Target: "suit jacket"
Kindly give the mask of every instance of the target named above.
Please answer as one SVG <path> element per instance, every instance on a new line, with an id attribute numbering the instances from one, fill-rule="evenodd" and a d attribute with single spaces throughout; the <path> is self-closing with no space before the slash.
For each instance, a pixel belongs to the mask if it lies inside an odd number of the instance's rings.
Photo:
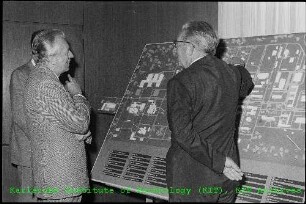
<path id="1" fill-rule="evenodd" d="M 10 140 L 10 145 L 11 163 L 28 167 L 31 167 L 31 148 L 30 141 L 26 133 L 26 123 L 25 114 L 23 106 L 23 101 L 26 82 L 29 76 L 30 71 L 35 68 L 30 60 L 29 62 L 19 67 L 12 72 L 10 82 L 10 94 L 12 117 L 12 130 Z"/>
<path id="2" fill-rule="evenodd" d="M 239 98 L 247 95 L 254 84 L 247 70 L 241 67 L 239 69 L 231 65 L 228 65 L 223 61 L 214 56 L 208 55 L 195 62 L 168 81 L 167 88 L 167 99 L 168 121 L 171 132 L 171 146 L 166 156 L 167 162 L 167 182 L 168 186 L 193 188 L 194 196 L 199 195 L 198 191 L 199 187 L 211 186 L 224 188 L 222 189 L 227 190 L 233 189 L 240 183 L 231 181 L 222 173 L 224 168 L 226 156 L 231 157 L 238 165 L 238 153 L 236 143 L 234 139 L 236 112 L 238 105 Z"/>
<path id="3" fill-rule="evenodd" d="M 25 106 L 28 129 L 32 147 L 32 161 L 34 180 L 34 187 L 42 191 L 42 189 L 52 188 L 57 193 L 39 192 L 35 193 L 38 198 L 50 198 L 57 199 L 79 195 L 81 191 L 75 192 L 67 191 L 68 188 L 80 189 L 81 188 L 87 188 L 89 183 L 87 170 L 85 146 L 84 141 L 80 141 L 76 138 L 76 134 L 85 134 L 88 130 L 90 119 L 90 106 L 85 97 L 79 96 L 71 97 L 59 80 L 55 73 L 46 67 L 39 65 L 30 74 L 26 88 L 25 97 Z"/>

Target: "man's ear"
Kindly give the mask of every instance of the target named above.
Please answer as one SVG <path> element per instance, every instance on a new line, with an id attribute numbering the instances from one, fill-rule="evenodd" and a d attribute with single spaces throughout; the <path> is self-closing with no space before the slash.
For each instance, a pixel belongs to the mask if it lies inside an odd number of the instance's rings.
<path id="1" fill-rule="evenodd" d="M 187 56 L 192 56 L 194 51 L 194 46 L 192 44 L 188 43 L 187 46 L 186 52 Z"/>

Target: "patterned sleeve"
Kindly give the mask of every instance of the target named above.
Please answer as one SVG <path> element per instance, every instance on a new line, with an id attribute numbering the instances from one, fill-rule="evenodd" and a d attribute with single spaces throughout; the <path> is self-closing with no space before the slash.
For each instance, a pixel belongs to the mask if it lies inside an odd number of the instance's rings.
<path id="1" fill-rule="evenodd" d="M 70 132 L 78 134 L 85 134 L 88 130 L 90 119 L 90 106 L 88 102 L 85 97 L 79 96 L 74 96 L 73 99 L 61 84 L 53 81 L 48 81 L 43 82 L 38 88 L 39 94 L 38 94 L 44 108 L 42 112 L 47 118 L 49 114 L 51 118 L 56 118 L 59 122 L 62 128 Z"/>

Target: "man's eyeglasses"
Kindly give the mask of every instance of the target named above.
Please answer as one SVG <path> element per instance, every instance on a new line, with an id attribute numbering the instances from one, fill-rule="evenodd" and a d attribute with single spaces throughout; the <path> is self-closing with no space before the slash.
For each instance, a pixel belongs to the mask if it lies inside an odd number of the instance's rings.
<path id="1" fill-rule="evenodd" d="M 186 41 L 184 41 L 174 40 L 173 43 L 175 46 L 176 47 L 177 47 L 177 43 L 189 43 L 190 44 L 195 48 L 194 44 L 190 42 Z"/>

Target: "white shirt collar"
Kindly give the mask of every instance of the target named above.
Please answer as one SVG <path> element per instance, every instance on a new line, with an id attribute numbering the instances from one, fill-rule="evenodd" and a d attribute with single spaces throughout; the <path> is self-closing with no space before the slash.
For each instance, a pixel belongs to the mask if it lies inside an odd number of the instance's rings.
<path id="1" fill-rule="evenodd" d="M 32 57 L 31 62 L 35 68 L 36 64 L 33 58 Z"/>
<path id="2" fill-rule="evenodd" d="M 204 58 L 202 57 L 204 56 L 200 57 L 194 60 L 190 65 L 202 58 Z"/>

